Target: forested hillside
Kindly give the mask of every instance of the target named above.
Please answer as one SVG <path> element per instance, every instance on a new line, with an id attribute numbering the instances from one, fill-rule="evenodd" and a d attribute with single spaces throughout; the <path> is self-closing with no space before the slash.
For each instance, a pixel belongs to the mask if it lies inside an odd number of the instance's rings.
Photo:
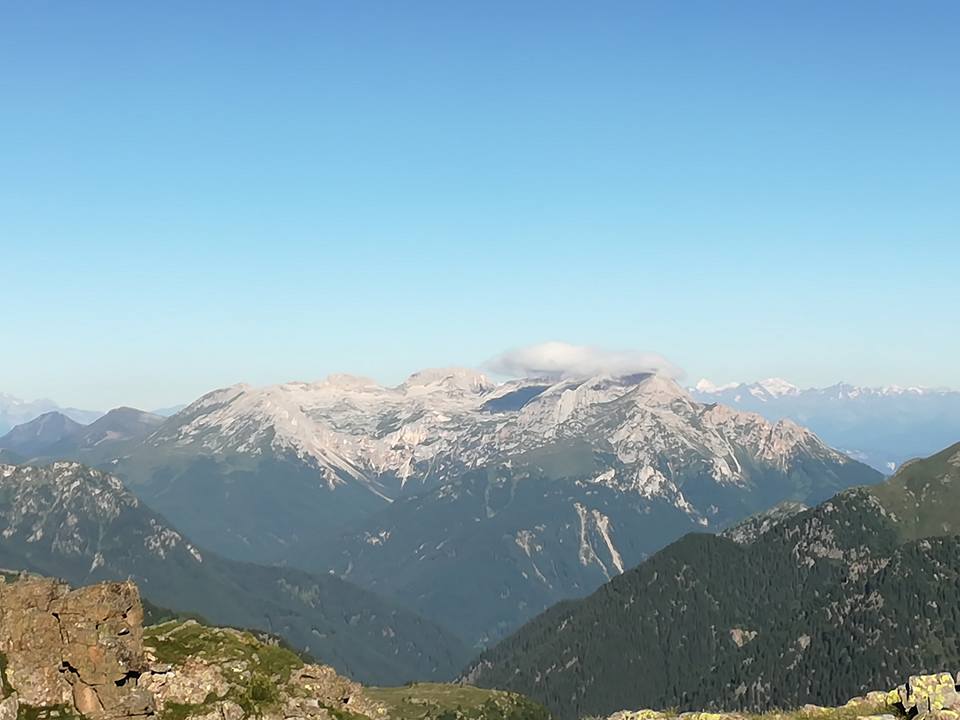
<path id="1" fill-rule="evenodd" d="M 581 601 L 558 604 L 474 662 L 466 676 L 479 684 L 522 691 L 539 700 L 563 719 L 633 707 L 664 707 L 759 710 L 814 702 L 834 704 L 867 689 L 894 684 L 901 675 L 960 665 L 960 541 L 949 524 L 929 522 L 930 515 L 957 517 L 960 453 L 959 444 L 927 460 L 913 463 L 875 492 L 865 489 L 847 491 L 813 509 L 791 514 L 736 536 L 742 539 L 690 534 Z M 940 537 L 919 538 L 917 528 Z"/>

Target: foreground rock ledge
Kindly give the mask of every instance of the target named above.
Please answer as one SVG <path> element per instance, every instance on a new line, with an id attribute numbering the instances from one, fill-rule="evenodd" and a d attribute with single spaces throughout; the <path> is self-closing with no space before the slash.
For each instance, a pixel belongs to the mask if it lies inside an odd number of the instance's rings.
<path id="1" fill-rule="evenodd" d="M 864 696 L 852 699 L 839 708 L 808 705 L 794 711 L 764 713 L 763 717 L 769 720 L 903 720 L 960 720 L 960 673 L 954 674 L 945 672 L 929 675 L 916 675 L 909 677 L 905 683 L 887 692 L 873 691 Z M 623 710 L 609 716 L 607 720 L 754 720 L 759 716 L 736 713 L 696 712 L 675 713 L 645 709 L 634 711 Z"/>
<path id="2" fill-rule="evenodd" d="M 379 718 L 386 715 L 385 708 L 365 695 L 362 687 L 325 666 L 306 664 L 290 651 L 238 630 L 204 627 L 192 621 L 176 621 L 143 630 L 143 609 L 138 589 L 133 583 L 106 583 L 74 590 L 62 582 L 42 577 L 0 578 L 0 720 L 86 717 L 96 720 L 160 716 L 172 718 L 198 717 L 207 720 L 234 720 L 254 716 L 269 719 L 316 718 L 331 720 L 349 715 Z"/>

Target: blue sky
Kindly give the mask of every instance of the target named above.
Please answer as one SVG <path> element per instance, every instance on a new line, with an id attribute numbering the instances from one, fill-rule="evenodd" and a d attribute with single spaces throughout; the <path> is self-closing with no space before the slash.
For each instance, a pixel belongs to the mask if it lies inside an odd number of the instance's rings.
<path id="1" fill-rule="evenodd" d="M 150 407 L 189 400 L 210 388 L 240 381 L 267 383 L 349 371 L 392 382 L 423 366 L 476 365 L 507 348 L 550 340 L 661 353 L 695 380 L 705 375 L 719 382 L 779 375 L 805 385 L 839 381 L 960 386 L 960 131 L 960 6 L 953 2 L 352 2 L 11 2 L 0 4 L 0 264 L 4 299 L 0 391 L 97 408 L 124 403 Z"/>

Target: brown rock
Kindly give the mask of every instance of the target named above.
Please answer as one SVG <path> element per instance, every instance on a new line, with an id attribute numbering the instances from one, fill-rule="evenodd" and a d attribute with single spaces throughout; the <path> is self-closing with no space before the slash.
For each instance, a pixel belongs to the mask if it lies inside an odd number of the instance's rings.
<path id="1" fill-rule="evenodd" d="M 0 582 L 0 649 L 7 657 L 7 680 L 18 692 L 20 702 L 39 707 L 66 705 L 91 718 L 118 718 L 152 713 L 152 698 L 136 692 L 137 681 L 143 669 L 142 630 L 143 613 L 138 590 L 133 583 L 107 583 L 75 590 L 58 581 L 42 578 L 26 577 L 13 582 Z"/>
<path id="2" fill-rule="evenodd" d="M 60 671 L 62 642 L 59 625 L 51 610 L 53 603 L 68 591 L 68 587 L 52 580 L 26 579 L 15 582 L 0 582 L 0 649 L 7 657 L 7 681 L 18 691 L 20 702 L 34 706 L 71 705 L 73 698 L 72 688 Z"/>

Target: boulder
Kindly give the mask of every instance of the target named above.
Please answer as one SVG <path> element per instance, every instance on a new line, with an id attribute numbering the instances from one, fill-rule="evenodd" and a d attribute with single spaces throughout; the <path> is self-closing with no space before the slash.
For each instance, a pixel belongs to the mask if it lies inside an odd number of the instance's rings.
<path id="1" fill-rule="evenodd" d="M 960 693 L 957 692 L 955 678 L 949 673 L 938 673 L 930 675 L 919 675 L 911 676 L 906 684 L 898 687 L 898 695 L 901 704 L 908 714 L 925 715 L 945 710 L 960 709 Z"/>
<path id="2" fill-rule="evenodd" d="M 7 658 L 6 678 L 9 685 L 17 690 L 20 702 L 34 706 L 73 705 L 73 691 L 64 674 L 60 672 L 62 642 L 59 623 L 51 611 L 51 606 L 69 590 L 65 586 L 52 580 L 24 579 L 14 582 L 0 582 L 0 650 Z"/>
<path id="3" fill-rule="evenodd" d="M 0 582 L 0 650 L 7 658 L 6 680 L 17 691 L 19 702 L 36 707 L 70 706 L 94 720 L 142 716 L 153 713 L 152 697 L 136 689 L 143 667 L 142 642 L 143 612 L 138 590 L 133 583 L 106 583 L 76 590 L 59 581 L 43 578 L 24 577 L 14 582 Z"/>

